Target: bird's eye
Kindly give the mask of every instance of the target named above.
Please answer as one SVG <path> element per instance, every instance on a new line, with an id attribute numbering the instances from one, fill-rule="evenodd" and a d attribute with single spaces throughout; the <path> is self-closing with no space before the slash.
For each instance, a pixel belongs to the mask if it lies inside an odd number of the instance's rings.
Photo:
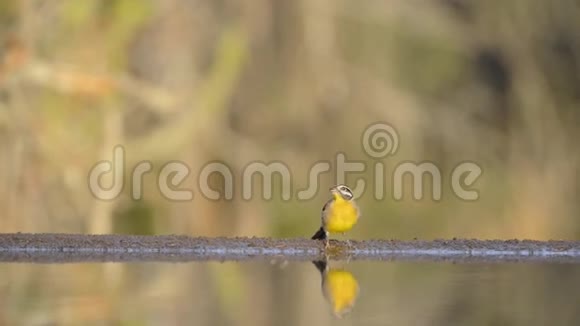
<path id="1" fill-rule="evenodd" d="M 352 198 L 353 196 L 352 192 L 349 188 L 345 186 L 341 186 L 340 188 L 339 186 L 339 191 L 344 195 L 349 198 Z"/>

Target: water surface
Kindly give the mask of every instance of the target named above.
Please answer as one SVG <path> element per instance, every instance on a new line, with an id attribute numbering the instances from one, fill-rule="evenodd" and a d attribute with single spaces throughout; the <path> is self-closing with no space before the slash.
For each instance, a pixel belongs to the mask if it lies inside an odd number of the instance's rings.
<path id="1" fill-rule="evenodd" d="M 580 323 L 580 265 L 568 263 L 549 263 L 527 262 L 489 263 L 342 261 L 317 262 L 289 262 L 280 260 L 262 261 L 239 262 L 127 263 L 70 263 L 60 264 L 4 263 L 0 264 L 0 325 L 93 324 L 148 325 L 160 324 L 197 325 L 482 325 L 571 325 Z"/>

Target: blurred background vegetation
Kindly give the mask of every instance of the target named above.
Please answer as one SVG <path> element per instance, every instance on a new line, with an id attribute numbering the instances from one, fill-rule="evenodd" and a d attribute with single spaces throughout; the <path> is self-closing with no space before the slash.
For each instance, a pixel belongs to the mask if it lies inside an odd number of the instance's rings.
<path id="1" fill-rule="evenodd" d="M 319 210 L 328 196 L 326 189 L 335 182 L 331 173 L 323 174 L 321 192 L 311 201 L 262 200 L 260 188 L 252 201 L 241 200 L 238 182 L 234 201 L 209 201 L 199 194 L 196 175 L 207 162 L 220 161 L 230 165 L 238 181 L 243 167 L 254 161 L 282 161 L 292 169 L 294 190 L 306 187 L 309 167 L 321 160 L 333 162 L 337 152 L 344 152 L 348 159 L 377 163 L 362 150 L 361 137 L 366 125 L 383 120 L 397 128 L 401 141 L 397 155 L 385 158 L 387 184 L 394 167 L 402 161 L 433 161 L 443 170 L 443 200 L 412 200 L 410 186 L 403 201 L 392 201 L 392 188 L 386 187 L 386 199 L 377 201 L 369 190 L 359 199 L 365 217 L 352 233 L 353 238 L 473 237 L 486 238 L 579 238 L 580 230 L 578 196 L 578 126 L 580 94 L 580 9 L 577 1 L 473 1 L 469 0 L 315 1 L 154 1 L 110 0 L 10 1 L 0 3 L 0 228 L 1 232 L 172 233 L 212 236 L 310 236 L 319 225 Z M 99 160 L 110 160 L 116 144 L 124 145 L 128 158 L 126 172 L 142 160 L 151 160 L 156 171 L 146 176 L 142 201 L 131 200 L 129 186 L 117 201 L 96 200 L 89 191 L 87 173 Z M 193 172 L 180 187 L 194 190 L 194 201 L 177 203 L 166 200 L 155 187 L 158 171 L 165 163 L 175 160 L 186 162 Z M 478 162 L 485 172 L 475 186 L 481 195 L 477 202 L 461 202 L 451 193 L 449 174 L 454 165 L 466 160 Z M 372 180 L 372 169 L 366 174 L 351 177 L 349 182 L 361 177 Z M 214 174 L 211 184 L 219 189 L 222 180 Z"/>
<path id="2" fill-rule="evenodd" d="M 251 201 L 243 201 L 236 187 L 235 201 L 211 201 L 198 194 L 196 172 L 209 161 L 227 162 L 239 179 L 243 167 L 254 161 L 283 161 L 292 169 L 294 190 L 306 187 L 309 168 L 318 161 L 333 161 L 339 151 L 349 159 L 377 163 L 365 154 L 360 143 L 364 127 L 382 120 L 396 127 L 401 140 L 398 154 L 385 159 L 387 185 L 394 166 L 403 161 L 433 161 L 442 169 L 444 185 L 442 201 L 412 200 L 410 187 L 405 200 L 393 201 L 390 186 L 384 200 L 376 201 L 369 190 L 359 200 L 365 217 L 349 235 L 353 239 L 454 237 L 564 239 L 580 239 L 578 149 L 580 102 L 580 6 L 574 0 L 438 0 L 340 1 L 320 0 L 276 1 L 83 0 L 0 0 L 0 232 L 64 232 L 309 237 L 319 226 L 319 210 L 328 196 L 326 189 L 335 182 L 330 173 L 321 177 L 322 191 L 311 201 L 263 200 L 259 192 Z M 261 325 L 336 325 L 324 308 L 318 271 L 311 265 L 208 264 L 87 264 L 36 266 L 16 264 L 0 266 L 0 324 L 85 324 L 104 320 L 120 324 L 177 323 Z M 572 324 L 578 319 L 574 296 L 565 295 L 579 283 L 567 266 L 544 267 L 508 266 L 489 287 L 478 281 L 484 266 L 462 266 L 468 274 L 458 274 L 453 265 L 371 264 L 352 269 L 360 284 L 359 322 L 374 323 L 432 324 L 478 320 L 482 323 L 529 324 L 529 314 L 514 315 L 511 308 L 539 314 L 542 320 Z M 143 201 L 131 200 L 129 186 L 117 201 L 96 200 L 88 188 L 88 172 L 98 161 L 110 159 L 116 144 L 124 145 L 128 157 L 127 172 L 141 160 L 150 160 L 157 171 L 146 176 Z M 158 169 L 173 159 L 188 163 L 193 173 L 181 187 L 194 190 L 194 201 L 177 203 L 166 200 L 155 187 Z M 481 199 L 466 203 L 452 196 L 448 174 L 457 163 L 467 160 L 479 163 L 485 172 L 475 186 Z M 349 183 L 361 176 L 371 180 L 371 172 L 351 177 Z M 219 188 L 223 180 L 215 176 L 211 184 Z"/>

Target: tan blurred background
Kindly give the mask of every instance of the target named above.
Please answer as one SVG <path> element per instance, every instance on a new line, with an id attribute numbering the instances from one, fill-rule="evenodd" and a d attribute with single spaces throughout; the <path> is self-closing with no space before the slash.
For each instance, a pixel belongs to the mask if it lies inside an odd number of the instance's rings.
<path id="1" fill-rule="evenodd" d="M 319 227 L 319 210 L 328 196 L 325 189 L 334 183 L 330 173 L 321 178 L 321 192 L 310 201 L 263 200 L 259 194 L 251 201 L 242 201 L 237 187 L 234 201 L 209 201 L 199 195 L 195 171 L 211 160 L 226 162 L 239 177 L 244 166 L 256 160 L 285 162 L 292 169 L 294 190 L 305 187 L 310 166 L 321 160 L 332 162 L 339 151 L 350 159 L 378 163 L 364 153 L 360 142 L 364 127 L 382 120 L 394 126 L 400 135 L 400 151 L 384 160 L 388 176 L 399 162 L 431 160 L 443 170 L 443 200 L 412 200 L 410 187 L 404 201 L 392 201 L 392 189 L 386 188 L 386 199 L 377 202 L 369 191 L 359 200 L 365 217 L 349 235 L 352 239 L 463 237 L 492 238 L 580 238 L 578 120 L 580 112 L 580 9 L 577 1 L 423 0 L 355 1 L 304 0 L 292 1 L 65 0 L 61 1 L 2 0 L 0 8 L 0 232 L 58 232 L 308 237 Z M 0 324 L 106 324 L 336 325 L 320 292 L 320 274 L 311 264 L 134 264 L 0 265 Z M 360 299 L 353 311 L 359 324 L 482 324 L 577 323 L 577 272 L 566 266 L 511 265 L 499 266 L 394 263 L 386 262 L 347 266 L 361 283 Z M 128 185 L 118 200 L 97 201 L 88 189 L 88 172 L 99 160 L 110 160 L 115 145 L 122 144 L 128 155 L 127 172 L 140 160 L 151 160 L 156 172 L 145 176 L 144 200 L 132 201 Z M 178 204 L 162 197 L 155 187 L 156 174 L 165 163 L 175 160 L 186 162 L 194 172 L 181 187 L 194 190 L 195 200 Z M 449 173 L 457 163 L 467 160 L 479 163 L 485 172 L 474 187 L 481 195 L 477 202 L 462 202 L 450 192 Z M 212 177 L 212 186 L 220 187 L 222 180 Z"/>
<path id="2" fill-rule="evenodd" d="M 345 152 L 348 159 L 377 163 L 363 152 L 360 141 L 365 126 L 382 120 L 396 127 L 401 140 L 397 154 L 384 160 L 388 175 L 399 162 L 431 160 L 443 170 L 443 200 L 412 200 L 410 187 L 404 201 L 392 201 L 392 189 L 386 188 L 386 199 L 377 202 L 369 191 L 360 200 L 365 217 L 352 233 L 353 238 L 473 237 L 484 238 L 579 238 L 580 230 L 578 196 L 578 125 L 580 94 L 580 9 L 576 1 L 397 1 L 195 1 L 69 0 L 65 1 L 1 1 L 0 8 L 0 228 L 1 232 L 54 232 L 225 235 L 309 237 L 318 226 L 319 211 L 334 180 L 329 172 L 321 178 L 321 192 L 312 201 L 281 201 L 279 193 L 267 202 L 258 193 L 252 201 L 242 201 L 237 187 L 234 201 L 210 201 L 199 194 L 196 173 L 207 162 L 220 161 L 229 165 L 239 179 L 243 167 L 253 161 L 284 161 L 292 171 L 294 191 L 306 186 L 310 166 L 321 160 L 333 161 L 337 152 Z M 142 160 L 150 160 L 156 170 L 145 177 L 144 200 L 132 201 L 128 185 L 116 201 L 95 200 L 88 188 L 88 170 L 99 161 L 111 159 L 113 147 L 122 143 L 128 156 L 126 172 Z M 193 172 L 181 186 L 195 191 L 194 201 L 177 203 L 165 199 L 154 186 L 160 167 L 174 159 L 187 163 Z M 481 195 L 477 202 L 464 202 L 454 197 L 448 180 L 451 169 L 465 159 L 479 163 L 485 172 L 474 187 Z M 222 180 L 215 176 L 211 184 L 219 188 Z"/>

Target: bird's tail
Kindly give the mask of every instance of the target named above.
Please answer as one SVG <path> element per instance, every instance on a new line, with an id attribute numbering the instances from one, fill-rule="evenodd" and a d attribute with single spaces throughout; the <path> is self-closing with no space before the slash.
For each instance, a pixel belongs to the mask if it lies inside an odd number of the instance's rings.
<path id="1" fill-rule="evenodd" d="M 321 228 L 313 235 L 311 239 L 316 240 L 325 240 L 327 236 L 325 230 L 324 231 L 323 227 L 319 227 Z"/>

